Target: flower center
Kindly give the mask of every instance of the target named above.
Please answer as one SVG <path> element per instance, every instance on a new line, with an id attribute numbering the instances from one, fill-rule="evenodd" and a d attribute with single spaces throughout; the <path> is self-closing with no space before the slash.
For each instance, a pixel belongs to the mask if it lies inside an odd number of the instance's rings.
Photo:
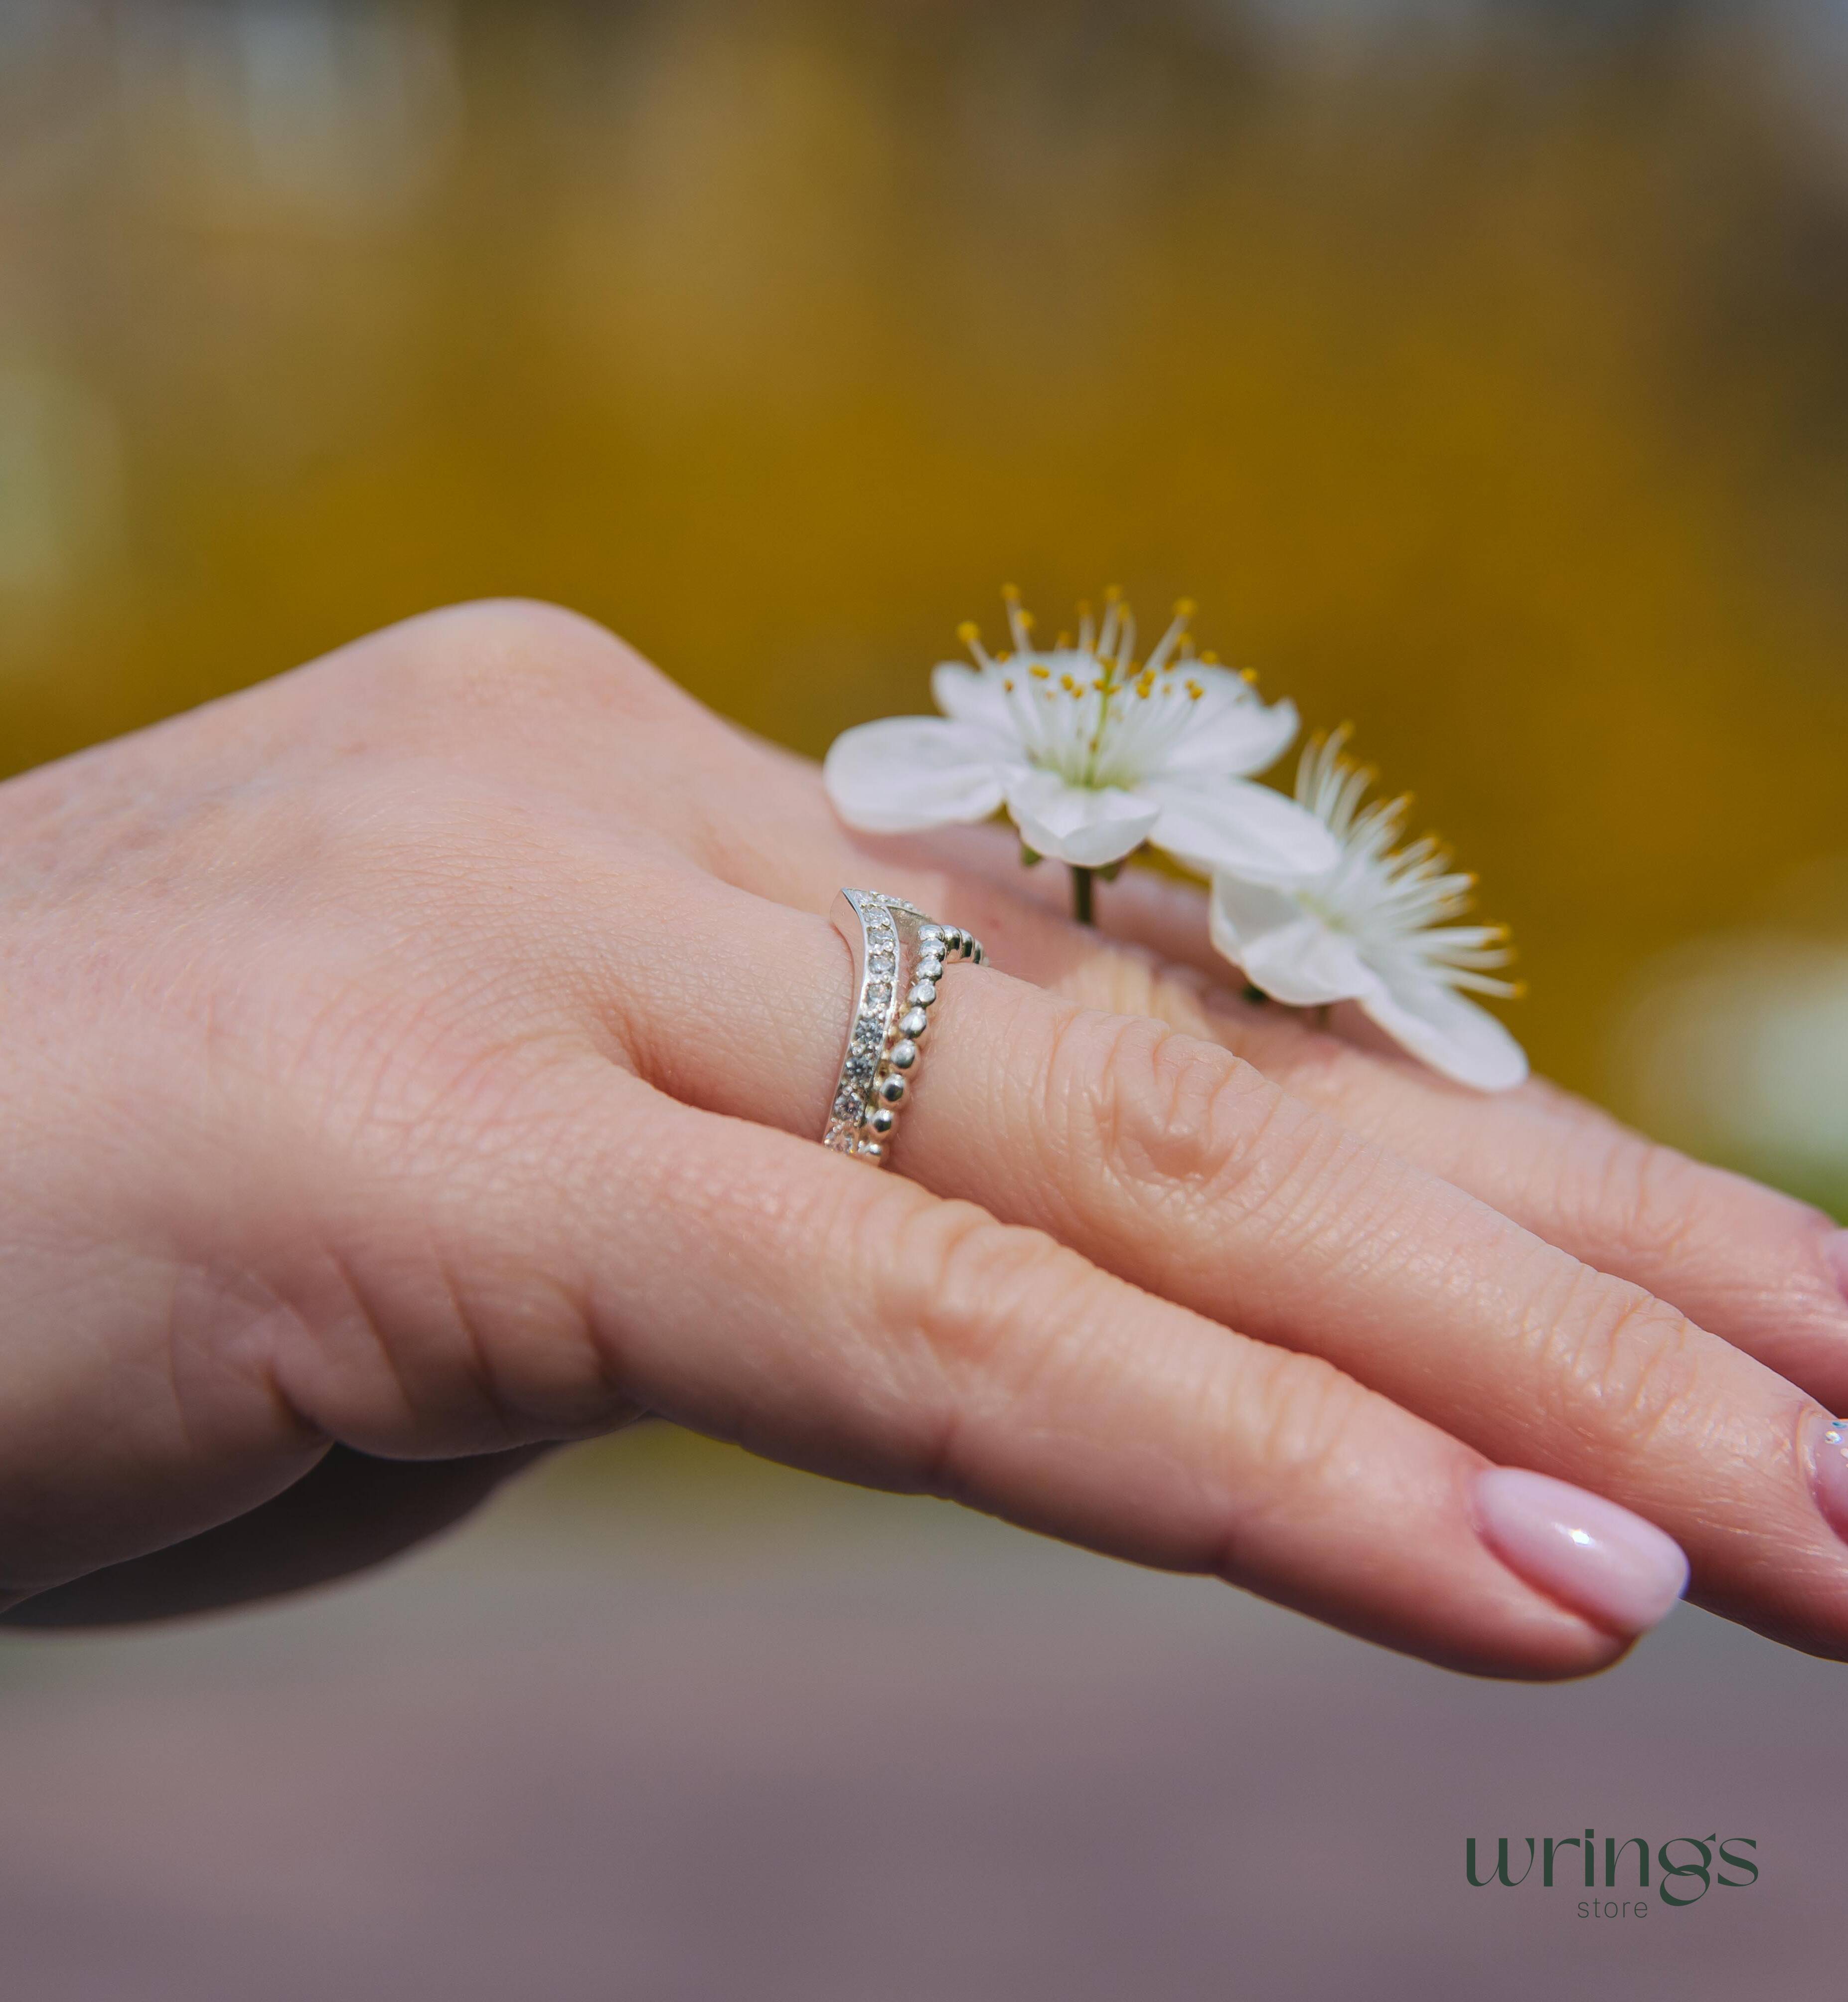
<path id="1" fill-rule="evenodd" d="M 1354 923 L 1350 913 L 1337 904 L 1306 889 L 1299 889 L 1295 895 L 1300 907 L 1331 930 L 1347 936 L 1358 936 L 1361 928 Z"/>
<path id="2" fill-rule="evenodd" d="M 1134 785 L 1159 769 L 1185 728 L 1202 689 L 1196 680 L 1178 681 L 1142 671 L 1124 680 L 1114 665 L 1090 654 L 1065 650 L 1003 664 L 1002 682 L 1026 755 L 1036 767 L 1053 772 L 1071 785 L 1096 789 Z"/>
<path id="3" fill-rule="evenodd" d="M 1160 769 L 1187 726 L 1205 689 L 1187 669 L 1195 657 L 1187 629 L 1194 608 L 1187 600 L 1177 605 L 1173 622 L 1145 662 L 1135 660 L 1134 619 L 1114 591 L 1107 595 L 1105 617 L 1098 626 L 1083 606 L 1076 643 L 1062 633 L 1050 650 L 1034 647 L 1031 621 L 1010 587 L 1006 594 L 1015 651 L 992 660 L 982 650 L 975 628 L 965 626 L 961 633 L 984 671 L 999 677 L 1023 753 L 1036 768 L 1053 773 L 1069 785 L 1093 790 L 1132 786 Z"/>

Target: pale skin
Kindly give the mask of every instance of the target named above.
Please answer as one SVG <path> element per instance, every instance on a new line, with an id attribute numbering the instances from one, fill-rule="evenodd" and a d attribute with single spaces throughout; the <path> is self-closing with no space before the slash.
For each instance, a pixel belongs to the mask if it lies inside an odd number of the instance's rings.
<path id="1" fill-rule="evenodd" d="M 453 1520 L 538 1449 L 657 1414 L 844 1479 L 941 1495 L 1118 1557 L 1222 1577 L 1355 1633 L 1452 1667 L 1536 1679 L 1595 1671 L 1629 1644 L 1500 1562 L 1471 1517 L 1471 1481 L 1491 1463 L 1536 1469 L 1625 1504 L 1680 1542 L 1699 1602 L 1787 1643 L 1848 1655 L 1848 1553 L 1811 1498 L 1801 1438 L 1817 1406 L 1848 1404 L 1848 1309 L 1829 1268 L 1829 1220 L 1783 1197 L 1657 1149 L 1543 1086 L 1491 1100 L 1237 996 L 1191 890 L 1132 874 L 1099 893 L 1100 935 L 1072 924 L 1051 870 L 1023 873 L 999 835 L 867 841 L 837 824 L 812 766 L 740 735 L 598 627 L 542 606 L 462 608 L 394 628 L 263 688 L 0 786 L 0 1602 L 21 1624 L 135 1618 L 264 1595 L 367 1564 Z M 818 1147 L 850 1004 L 849 954 L 824 913 L 843 882 L 893 891 L 982 937 L 989 962 L 947 977 L 888 1173 Z"/>

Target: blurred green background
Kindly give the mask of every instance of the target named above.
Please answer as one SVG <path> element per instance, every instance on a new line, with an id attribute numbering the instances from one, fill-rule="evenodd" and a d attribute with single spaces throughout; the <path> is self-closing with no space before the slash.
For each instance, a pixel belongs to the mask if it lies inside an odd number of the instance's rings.
<path id="1" fill-rule="evenodd" d="M 678 5 L 6 2 L 0 6 L 0 761 L 17 769 L 271 674 L 403 614 L 480 593 L 540 594 L 603 619 L 727 713 L 812 752 L 849 721 L 924 704 L 926 670 L 1010 578 L 1050 617 L 1112 581 L 1154 611 L 1183 591 L 1200 601 L 1201 639 L 1358 741 L 1483 877 L 1485 915 L 1512 922 L 1532 992 L 1513 1017 L 1542 1066 L 1676 1139 L 1839 1202 L 1848 1188 L 1848 896 L 1839 776 L 1848 717 L 1848 186 L 1835 9 L 1673 5 L 1243 6 L 1221 0 L 699 0 Z"/>

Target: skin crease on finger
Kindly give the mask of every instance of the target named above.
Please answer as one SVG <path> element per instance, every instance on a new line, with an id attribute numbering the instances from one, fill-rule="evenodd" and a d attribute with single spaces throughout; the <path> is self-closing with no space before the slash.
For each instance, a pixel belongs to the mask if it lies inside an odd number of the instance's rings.
<path id="1" fill-rule="evenodd" d="M 610 1016 L 609 939 L 597 924 L 598 842 L 619 839 L 657 866 L 665 891 L 708 866 L 729 880 L 774 876 L 790 901 L 820 908 L 848 858 L 877 869 L 882 855 L 843 845 L 804 767 L 751 745 L 580 621 L 524 609 L 422 621 L 262 691 L 0 790 L 0 837 L 8 837 L 9 1089 L 25 1114 L 9 1152 L 8 1264 L 22 1299 L 53 1296 L 58 1275 L 106 1250 L 70 1227 L 70 1217 L 124 1216 L 145 1260 L 127 1264 L 92 1324 L 75 1327 L 58 1368 L 75 1383 L 132 1306 L 156 1330 L 130 1378 L 155 1387 L 183 1353 L 207 1395 L 113 1398 L 99 1429 L 0 1442 L 14 1452 L 12 1534 L 40 1526 L 73 1453 L 123 1477 L 168 1450 L 173 1428 L 198 1431 L 225 1473 L 206 1493 L 140 1499 L 138 1531 L 170 1538 L 252 1506 L 326 1449 L 265 1372 L 264 1316 L 245 1317 L 246 1341 L 176 1348 L 161 1261 L 233 1271 L 325 1203 L 309 1170 L 357 1135 L 402 1134 L 399 1177 L 434 1132 L 452 1138 L 446 1195 L 457 1202 L 505 1163 L 465 1158 L 469 1136 L 526 1104 L 525 1079 L 586 1036 L 604 1061 L 671 1069 L 671 1054 Z M 458 1334 L 440 1259 L 407 1227 L 404 1250 L 382 1278 L 310 1243 L 277 1291 L 333 1355 L 361 1355 L 382 1319 L 403 1326 L 410 1359 Z M 428 1422 L 434 1452 L 484 1450 L 615 1423 L 621 1400 L 569 1347 L 570 1364 L 515 1413 L 499 1407 L 491 1369 L 441 1410 L 399 1411 L 371 1443 L 404 1442 L 399 1421 Z M 527 1296 L 510 1273 L 490 1290 L 523 1369 L 543 1369 L 581 1301 Z M 907 877 L 924 897 L 962 898 L 961 920 L 1010 938 L 1022 899 L 913 858 Z M 1745 1589 L 1740 1617 L 1787 1616 L 1789 1580 Z M 69 1539 L 101 1552 L 123 1533 L 102 1501 Z M 245 1219 L 242 1242 L 175 1242 L 214 1216 Z M 389 1177 L 345 1193 L 378 1216 L 403 1192 Z M 42 1171 L 60 1146 L 85 1170 L 66 1186 Z M 73 1067 L 68 1054 L 78 1030 L 110 1062 Z M 204 1079 L 175 1062 L 176 1035 L 204 1052 Z M 274 1154 L 257 1174 L 244 1134 L 264 1135 Z M 60 1392 L 58 1372 L 17 1385 L 35 1397 Z M 788 1077 L 800 1034 L 769 1059 Z M 511 938 L 542 946 L 524 957 L 500 950 Z M 519 1143 L 542 1153 L 542 1123 Z"/>

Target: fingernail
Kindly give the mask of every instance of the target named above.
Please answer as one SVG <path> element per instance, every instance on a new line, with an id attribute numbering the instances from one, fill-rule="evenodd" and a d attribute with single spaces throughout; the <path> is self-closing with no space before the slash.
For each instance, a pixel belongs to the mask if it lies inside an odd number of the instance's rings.
<path id="1" fill-rule="evenodd" d="M 1848 1422 L 1819 1411 L 1809 1413 L 1805 1421 L 1807 1460 L 1812 1491 L 1820 1510 L 1839 1537 L 1848 1541 Z"/>
<path id="2" fill-rule="evenodd" d="M 1848 1229 L 1839 1229 L 1823 1240 L 1824 1255 L 1839 1290 L 1848 1299 Z"/>
<path id="3" fill-rule="evenodd" d="M 1661 1530 L 1624 1508 L 1571 1484 L 1524 1469 L 1491 1468 L 1477 1476 L 1475 1493 L 1480 1533 L 1501 1561 L 1531 1585 L 1555 1597 L 1607 1629 L 1627 1635 L 1641 1634 L 1658 1624 L 1686 1591 L 1689 1563 L 1679 1545 Z"/>

